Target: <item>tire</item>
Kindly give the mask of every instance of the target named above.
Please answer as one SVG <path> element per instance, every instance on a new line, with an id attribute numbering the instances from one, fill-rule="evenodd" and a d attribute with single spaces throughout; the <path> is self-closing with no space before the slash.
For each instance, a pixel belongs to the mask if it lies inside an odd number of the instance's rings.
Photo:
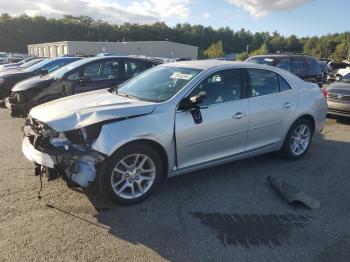
<path id="1" fill-rule="evenodd" d="M 108 159 L 103 164 L 99 171 L 97 178 L 97 182 L 100 192 L 115 202 L 124 205 L 139 203 L 151 194 L 160 183 L 163 172 L 163 167 L 161 158 L 158 152 L 154 149 L 146 144 L 132 144 L 122 148 L 115 153 Z M 144 163 L 142 167 L 140 166 L 144 159 Z"/>
<path id="2" fill-rule="evenodd" d="M 292 125 L 287 134 L 282 147 L 281 152 L 284 157 L 290 160 L 296 160 L 302 158 L 306 154 L 309 149 L 314 131 L 314 128 L 310 121 L 304 118 L 299 119 Z M 297 135 L 298 131 L 302 131 L 304 127 L 306 128 L 303 134 Z"/>

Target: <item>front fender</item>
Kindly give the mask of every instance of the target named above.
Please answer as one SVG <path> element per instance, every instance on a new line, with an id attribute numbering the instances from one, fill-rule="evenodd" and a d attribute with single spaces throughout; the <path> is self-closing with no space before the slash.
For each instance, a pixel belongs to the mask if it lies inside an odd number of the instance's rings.
<path id="1" fill-rule="evenodd" d="M 169 110 L 161 112 L 154 112 L 154 113 L 107 124 L 103 125 L 99 136 L 92 145 L 92 148 L 97 151 L 109 156 L 113 155 L 117 150 L 128 143 L 140 140 L 148 140 L 156 143 L 162 147 L 167 154 L 169 170 L 176 167 L 175 148 L 175 143 L 173 134 L 174 128 L 174 114 L 171 114 Z"/>

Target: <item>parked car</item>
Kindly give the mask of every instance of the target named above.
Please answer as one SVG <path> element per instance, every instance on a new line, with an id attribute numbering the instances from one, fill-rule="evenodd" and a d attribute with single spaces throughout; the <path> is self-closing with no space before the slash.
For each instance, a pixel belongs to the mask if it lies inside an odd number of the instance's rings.
<path id="1" fill-rule="evenodd" d="M 61 175 L 69 181 L 85 187 L 96 180 L 100 190 L 112 199 L 120 203 L 127 204 L 135 203 L 150 195 L 163 176 L 169 177 L 230 161 L 279 150 L 289 159 L 298 159 L 304 156 L 309 149 L 313 134 L 320 131 L 324 126 L 327 110 L 326 99 L 316 84 L 306 82 L 286 71 L 278 68 L 251 64 L 216 60 L 203 60 L 171 63 L 158 66 L 144 72 L 117 88 L 99 90 L 56 100 L 36 107 L 31 110 L 26 122 L 22 147 L 24 155 L 30 160 L 35 162 L 37 175 L 45 172 L 52 179 Z"/>
<path id="2" fill-rule="evenodd" d="M 4 64 L 8 63 L 8 57 L 7 53 L 3 52 L 0 52 L 0 64 Z"/>
<path id="3" fill-rule="evenodd" d="M 34 76 L 41 76 L 54 71 L 58 69 L 63 66 L 80 59 L 76 57 L 61 57 L 57 58 L 51 59 L 46 59 L 27 68 L 23 70 L 18 69 L 7 70 L 3 72 L 0 72 L 0 100 L 10 96 L 12 87 L 19 82 Z"/>
<path id="4" fill-rule="evenodd" d="M 327 97 L 328 109 L 328 113 L 332 115 L 334 115 L 350 117 L 350 73 L 346 75 L 338 81 L 333 83 L 329 86 L 327 90 L 328 92 Z"/>
<path id="5" fill-rule="evenodd" d="M 115 86 L 123 82 L 147 69 L 160 64 L 160 62 L 155 60 L 131 57 L 109 56 L 104 57 L 93 57 L 77 61 L 45 76 L 39 76 L 22 81 L 15 85 L 12 89 L 12 95 L 5 100 L 6 105 L 11 111 L 12 117 L 26 116 L 31 108 L 38 105 L 55 99 L 74 94 Z"/>
<path id="6" fill-rule="evenodd" d="M 2 65 L 5 67 L 1 67 L 0 65 L 0 73 L 2 72 L 11 70 L 16 69 L 23 70 L 33 65 L 42 61 L 47 58 L 35 58 L 22 64 L 18 66 L 18 65 L 13 66 L 13 64 L 8 64 Z"/>
<path id="7" fill-rule="evenodd" d="M 1 65 L 0 66 L 0 70 L 2 70 L 2 69 L 11 67 L 14 68 L 24 64 L 25 63 L 30 61 L 36 58 L 37 57 L 30 57 L 26 58 L 16 63 L 12 63 Z"/>
<path id="8" fill-rule="evenodd" d="M 316 83 L 321 87 L 323 82 L 323 73 L 318 63 L 314 57 L 308 55 L 298 54 L 271 54 L 267 55 L 252 56 L 244 61 L 251 63 L 264 64 L 281 68 L 291 72 L 299 77 L 304 80 L 309 82 Z"/>

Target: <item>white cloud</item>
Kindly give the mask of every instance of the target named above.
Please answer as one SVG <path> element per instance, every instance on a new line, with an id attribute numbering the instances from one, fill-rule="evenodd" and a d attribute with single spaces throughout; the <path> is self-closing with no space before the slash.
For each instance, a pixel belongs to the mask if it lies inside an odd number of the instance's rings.
<path id="1" fill-rule="evenodd" d="M 289 10 L 299 6 L 307 3 L 312 1 L 314 0 L 229 0 L 229 2 L 239 7 L 243 8 L 247 11 L 253 16 L 257 18 L 263 17 L 267 15 L 269 12 Z"/>
<path id="2" fill-rule="evenodd" d="M 209 12 L 204 12 L 200 17 L 203 19 L 209 19 L 211 16 Z"/>
<path id="3" fill-rule="evenodd" d="M 95 19 L 99 19 L 113 23 L 122 23 L 126 22 L 135 23 L 152 23 L 157 21 L 161 21 L 167 18 L 174 18 L 178 20 L 184 20 L 190 16 L 189 1 L 191 0 L 167 0 L 169 1 L 154 0 L 134 1 L 127 5 L 123 5 L 114 0 L 37 0 L 34 2 L 31 0 L 18 0 L 1 4 L 6 0 L 0 0 L 0 13 L 7 13 L 14 15 L 26 14 L 30 16 L 41 15 L 49 17 L 60 17 L 65 14 L 73 15 L 75 16 L 86 15 Z"/>

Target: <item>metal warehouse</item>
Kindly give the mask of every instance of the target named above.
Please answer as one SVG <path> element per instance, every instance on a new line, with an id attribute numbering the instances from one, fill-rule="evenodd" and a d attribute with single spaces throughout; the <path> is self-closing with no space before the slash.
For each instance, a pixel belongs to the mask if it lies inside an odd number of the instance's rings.
<path id="1" fill-rule="evenodd" d="M 153 57 L 178 58 L 184 58 L 197 59 L 198 47 L 184 44 L 167 41 L 146 41 L 124 42 L 99 42 L 77 41 L 63 41 L 59 42 L 35 44 L 28 45 L 28 53 L 31 55 L 49 57 L 54 57 L 64 55 L 79 55 L 88 56 L 95 55 L 99 53 L 110 53 L 122 55 L 143 55 Z"/>

